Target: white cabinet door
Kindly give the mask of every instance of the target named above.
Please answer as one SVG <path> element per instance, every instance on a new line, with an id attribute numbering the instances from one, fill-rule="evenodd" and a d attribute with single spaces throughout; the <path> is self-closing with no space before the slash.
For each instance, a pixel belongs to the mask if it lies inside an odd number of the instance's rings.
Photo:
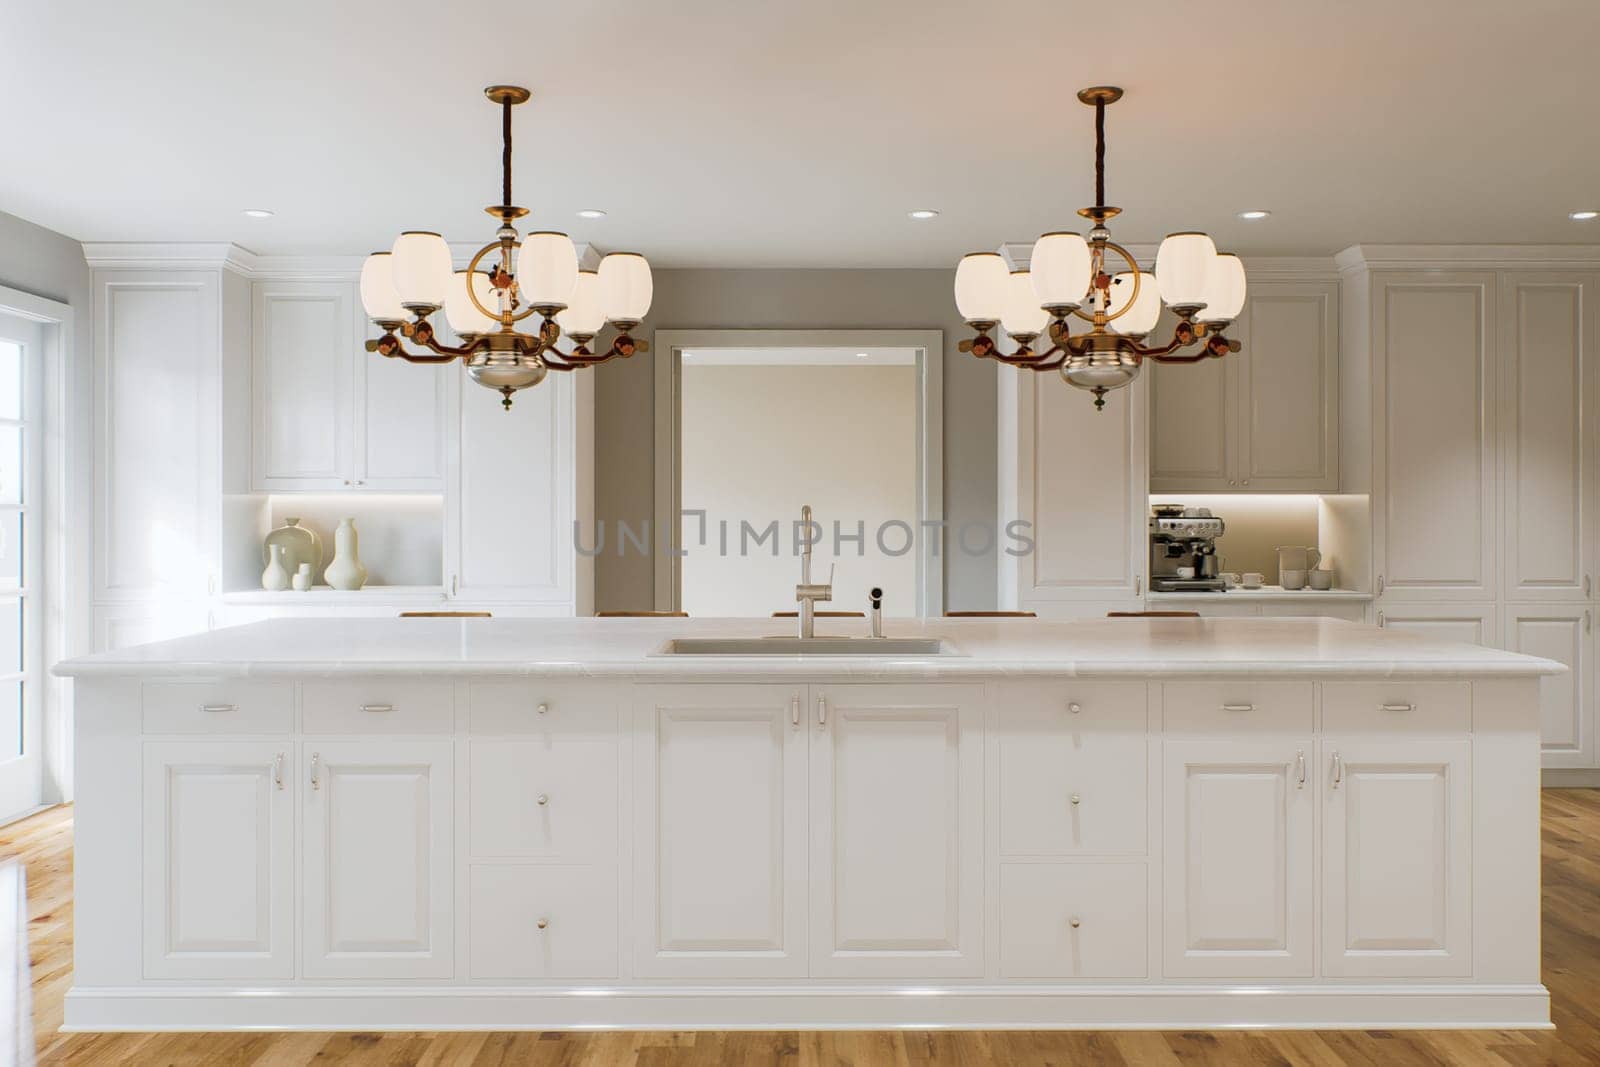
<path id="1" fill-rule="evenodd" d="M 1470 740 L 1393 741 L 1328 739 L 1323 742 L 1324 895 L 1323 970 L 1326 975 L 1356 977 L 1466 977 L 1472 974 L 1472 910 Z"/>
<path id="2" fill-rule="evenodd" d="M 217 500 L 221 490 L 219 312 L 221 288 L 217 272 L 94 271 L 94 495 L 95 553 L 92 573 L 95 602 L 205 601 L 217 572 Z"/>
<path id="3" fill-rule="evenodd" d="M 254 488 L 267 491 L 344 489 L 352 480 L 351 372 L 363 339 L 355 310 L 355 286 L 345 282 L 258 282 L 253 286 Z"/>
<path id="4" fill-rule="evenodd" d="M 144 746 L 143 971 L 146 978 L 227 978 L 286 979 L 294 977 L 294 801 L 289 781 L 292 746 L 287 742 L 149 742 Z"/>
<path id="5" fill-rule="evenodd" d="M 982 686 L 943 685 L 844 685 L 812 687 L 808 721 L 812 736 L 810 805 L 811 857 L 811 975 L 827 977 L 891 977 L 980 976 L 983 972 Z"/>
<path id="6" fill-rule="evenodd" d="M 1241 352 L 1223 359 L 1237 362 L 1240 396 L 1237 441 L 1238 466 L 1230 476 L 1230 486 L 1249 491 L 1330 492 L 1338 490 L 1338 282 L 1265 282 L 1253 284 L 1239 321 L 1230 331 L 1244 343 Z"/>
<path id="7" fill-rule="evenodd" d="M 1139 382 L 1107 394 L 1105 410 L 1096 410 L 1090 393 L 1067 386 L 1057 375 L 1018 371 L 1017 441 L 1001 445 L 1017 449 L 1017 518 L 1032 523 L 1033 550 L 1017 561 L 1020 606 L 1032 609 L 1062 601 L 1099 601 L 1125 608 L 1134 608 L 1143 592 L 1143 577 L 1147 562 L 1147 445 L 1144 386 Z"/>
<path id="8" fill-rule="evenodd" d="M 1504 595 L 1509 598 L 1580 601 L 1589 598 L 1595 565 L 1596 344 L 1594 315 L 1587 305 L 1595 296 L 1594 275 L 1545 272 L 1512 272 L 1501 277 L 1500 338 L 1502 457 L 1504 496 Z"/>
<path id="9" fill-rule="evenodd" d="M 1408 603 L 1382 605 L 1377 611 L 1376 620 L 1378 627 L 1416 633 L 1435 640 L 1470 643 L 1496 648 L 1499 632 L 1497 607 L 1493 604 Z"/>
<path id="10" fill-rule="evenodd" d="M 1313 868 L 1314 750 L 1309 738 L 1266 740 L 1189 740 L 1164 742 L 1164 972 L 1167 977 L 1309 977 L 1313 972 Z"/>
<path id="11" fill-rule="evenodd" d="M 1150 492 L 1224 492 L 1236 487 L 1240 396 L 1238 362 L 1243 355 L 1232 355 L 1219 359 L 1206 359 L 1194 364 L 1147 364 L 1142 372 L 1149 394 L 1150 430 Z M 1176 318 L 1164 309 L 1153 337 L 1170 337 Z"/>
<path id="12" fill-rule="evenodd" d="M 452 595 L 480 602 L 551 602 L 570 605 L 575 597 L 575 385 L 572 373 L 553 373 L 538 387 L 518 392 L 509 411 L 502 409 L 500 394 L 470 383 L 458 390 L 460 410 L 460 448 L 446 501 L 446 555 Z M 586 530 L 586 544 L 593 542 L 594 530 Z"/>
<path id="13" fill-rule="evenodd" d="M 447 405 L 463 374 L 459 366 L 416 364 L 367 352 L 358 344 L 354 350 L 353 480 L 358 488 L 392 491 L 443 492 L 445 478 L 446 436 L 450 429 Z M 378 337 L 378 327 L 366 325 L 365 336 Z"/>
<path id="14" fill-rule="evenodd" d="M 409 742 L 369 739 L 358 742 L 303 742 L 300 772 L 303 783 L 303 972 L 306 977 L 445 978 L 453 975 L 453 841 L 452 744 L 448 741 Z"/>
<path id="15" fill-rule="evenodd" d="M 793 977 L 806 975 L 806 772 L 808 727 L 805 686 L 755 685 L 639 686 L 635 696 L 635 924 L 635 973 L 642 977 Z"/>
<path id="16" fill-rule="evenodd" d="M 1593 607 L 1583 603 L 1561 604 L 1511 604 L 1506 607 L 1505 649 L 1550 659 L 1566 664 L 1569 669 L 1565 674 L 1541 678 L 1538 687 L 1540 708 L 1542 765 L 1548 767 L 1593 767 L 1595 755 L 1593 677 Z"/>
<path id="17" fill-rule="evenodd" d="M 1374 555 L 1380 595 L 1413 600 L 1493 600 L 1498 590 L 1497 558 L 1495 405 L 1496 277 L 1493 273 L 1388 272 L 1373 275 L 1373 427 Z"/>

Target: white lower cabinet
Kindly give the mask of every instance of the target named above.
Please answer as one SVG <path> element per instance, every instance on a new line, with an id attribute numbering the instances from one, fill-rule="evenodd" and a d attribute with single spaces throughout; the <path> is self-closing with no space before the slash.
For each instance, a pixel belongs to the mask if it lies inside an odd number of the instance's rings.
<path id="1" fill-rule="evenodd" d="M 1593 606 L 1582 603 L 1507 604 L 1504 647 L 1509 650 L 1551 659 L 1565 664 L 1570 669 L 1564 674 L 1543 679 L 1540 685 L 1540 709 L 1542 762 L 1545 767 L 1595 767 L 1595 713 L 1593 689 Z"/>
<path id="2" fill-rule="evenodd" d="M 813 714 L 810 785 L 811 883 L 811 974 L 819 976 L 979 976 L 983 973 L 982 934 L 982 686 L 936 685 L 839 685 L 810 687 Z"/>
<path id="3" fill-rule="evenodd" d="M 286 742 L 210 741 L 146 742 L 143 773 L 143 973 L 146 978 L 227 978 L 288 979 L 294 976 L 294 798 L 285 781 L 294 752 Z"/>
<path id="4" fill-rule="evenodd" d="M 454 973 L 452 888 L 454 884 L 453 749 L 451 741 L 409 741 L 366 739 L 358 741 L 303 741 L 304 806 L 303 855 L 303 974 L 308 977 L 445 978 Z"/>
<path id="5" fill-rule="evenodd" d="M 1005 863 L 1000 870 L 1000 976 L 1006 978 L 1143 978 L 1148 976 L 1147 951 L 1148 902 L 1146 865 L 1143 861 L 1060 863 Z"/>
<path id="6" fill-rule="evenodd" d="M 473 865 L 468 902 L 470 928 L 470 977 L 479 979 L 614 978 L 618 975 L 619 938 L 617 876 L 614 868 L 525 864 Z"/>
<path id="7" fill-rule="evenodd" d="M 1310 977 L 1313 973 L 1314 900 L 1313 843 L 1315 789 L 1310 779 L 1315 752 L 1311 738 L 1291 737 L 1282 739 L 1170 740 L 1164 742 L 1164 973 L 1176 977 Z"/>
<path id="8" fill-rule="evenodd" d="M 805 685 L 686 685 L 640 687 L 636 693 L 634 765 L 635 973 L 643 977 L 777 977 L 806 975 L 807 779 L 808 720 Z"/>
<path id="9" fill-rule="evenodd" d="M 982 975 L 982 686 L 897 686 L 669 685 L 640 687 L 635 710 L 635 971 L 642 976 L 924 976 Z"/>
<path id="10" fill-rule="evenodd" d="M 1470 742 L 1463 739 L 1328 739 L 1323 740 L 1323 974 L 1350 977 L 1464 977 L 1472 974 L 1472 923 Z"/>

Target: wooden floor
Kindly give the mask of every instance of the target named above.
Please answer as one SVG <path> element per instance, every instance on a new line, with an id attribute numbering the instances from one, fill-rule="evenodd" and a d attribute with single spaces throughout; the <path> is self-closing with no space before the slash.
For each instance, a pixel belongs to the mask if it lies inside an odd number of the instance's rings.
<path id="1" fill-rule="evenodd" d="M 28 868 L 36 1033 L 41 1064 L 383 1064 L 604 1065 L 608 1067 L 686 1065 L 1004 1064 L 1061 1067 L 1071 1064 L 1367 1064 L 1384 1067 L 1412 1064 L 1600 1064 L 1600 790 L 1548 790 L 1543 803 L 1544 980 L 1552 994 L 1555 1031 L 1211 1032 L 1103 1032 L 620 1033 L 328 1034 L 60 1034 L 61 1010 L 71 971 L 71 808 L 51 810 L 0 830 L 0 857 L 18 856 Z"/>

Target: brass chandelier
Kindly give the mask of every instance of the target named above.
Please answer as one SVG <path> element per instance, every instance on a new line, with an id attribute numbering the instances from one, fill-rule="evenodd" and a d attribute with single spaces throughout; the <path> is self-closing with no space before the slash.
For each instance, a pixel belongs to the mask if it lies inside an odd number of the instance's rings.
<path id="1" fill-rule="evenodd" d="M 550 370 L 569 371 L 648 351 L 648 343 L 629 335 L 649 310 L 654 286 L 648 262 L 636 252 L 611 253 L 602 258 L 598 271 L 579 270 L 573 241 L 564 233 L 541 231 L 521 239 L 513 221 L 528 214 L 528 209 L 512 205 L 512 108 L 531 98 L 526 87 L 499 85 L 484 89 L 486 98 L 502 107 L 502 203 L 484 209 L 501 221 L 494 240 L 477 251 L 466 269 L 453 271 L 450 247 L 438 233 L 410 231 L 400 234 L 390 251 L 370 254 L 361 269 L 360 292 L 367 316 L 385 332 L 365 345 L 368 351 L 425 365 L 462 359 L 472 380 L 502 393 L 504 408 L 510 409 L 514 392 L 540 384 Z M 461 344 L 442 344 L 429 317 L 442 307 Z M 619 333 L 604 351 L 594 352 L 588 347 L 608 320 Z M 539 316 L 536 332 L 520 333 L 514 325 L 532 315 Z M 571 352 L 561 352 L 555 345 L 564 332 L 574 343 Z M 427 349 L 428 353 L 407 352 L 401 337 Z M 480 264 L 493 255 L 493 266 L 480 271 Z"/>
<path id="2" fill-rule="evenodd" d="M 1244 307 L 1246 274 L 1237 256 L 1217 252 L 1211 237 L 1199 232 L 1170 233 L 1159 245 L 1153 274 L 1141 271 L 1131 253 L 1111 240 L 1106 222 L 1122 210 L 1105 204 L 1105 109 L 1124 95 L 1121 88 L 1101 86 L 1080 90 L 1077 99 L 1095 109 L 1096 149 L 1096 205 L 1077 212 L 1093 224 L 1086 238 L 1076 232 L 1046 232 L 1034 245 L 1028 270 L 1010 271 L 999 253 L 970 253 L 959 262 L 954 287 L 958 311 L 977 334 L 959 345 L 961 351 L 1036 371 L 1059 370 L 1068 384 L 1092 391 L 1096 409 L 1104 408 L 1106 392 L 1133 382 L 1146 359 L 1166 363 L 1191 363 L 1240 351 L 1240 343 L 1222 335 Z M 1169 342 L 1147 346 L 1144 341 L 1156 325 L 1164 302 L 1178 318 Z M 1000 353 L 990 332 L 998 325 L 1018 344 L 1016 353 Z M 1069 315 L 1090 324 L 1087 333 L 1071 334 Z M 1052 346 L 1039 353 L 1032 348 L 1041 333 L 1046 333 Z M 1120 257 L 1128 269 L 1113 273 L 1107 253 Z M 1178 352 L 1203 341 L 1198 352 Z"/>

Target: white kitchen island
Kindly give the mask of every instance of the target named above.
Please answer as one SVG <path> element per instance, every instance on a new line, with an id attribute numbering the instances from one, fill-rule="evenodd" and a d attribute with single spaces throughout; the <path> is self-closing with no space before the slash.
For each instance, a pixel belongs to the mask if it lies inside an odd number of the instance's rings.
<path id="1" fill-rule="evenodd" d="M 75 977 L 66 1001 L 66 1029 L 386 1028 L 1367 1027 L 1533 1027 L 1550 1025 L 1539 969 L 1539 677 L 1564 669 L 1553 662 L 1341 622 L 1291 619 L 953 620 L 890 623 L 891 636 L 942 636 L 945 655 L 663 656 L 669 638 L 782 634 L 775 620 L 274 620 L 65 662 L 76 696 Z M 825 619 L 824 632 L 849 634 L 864 623 Z"/>

